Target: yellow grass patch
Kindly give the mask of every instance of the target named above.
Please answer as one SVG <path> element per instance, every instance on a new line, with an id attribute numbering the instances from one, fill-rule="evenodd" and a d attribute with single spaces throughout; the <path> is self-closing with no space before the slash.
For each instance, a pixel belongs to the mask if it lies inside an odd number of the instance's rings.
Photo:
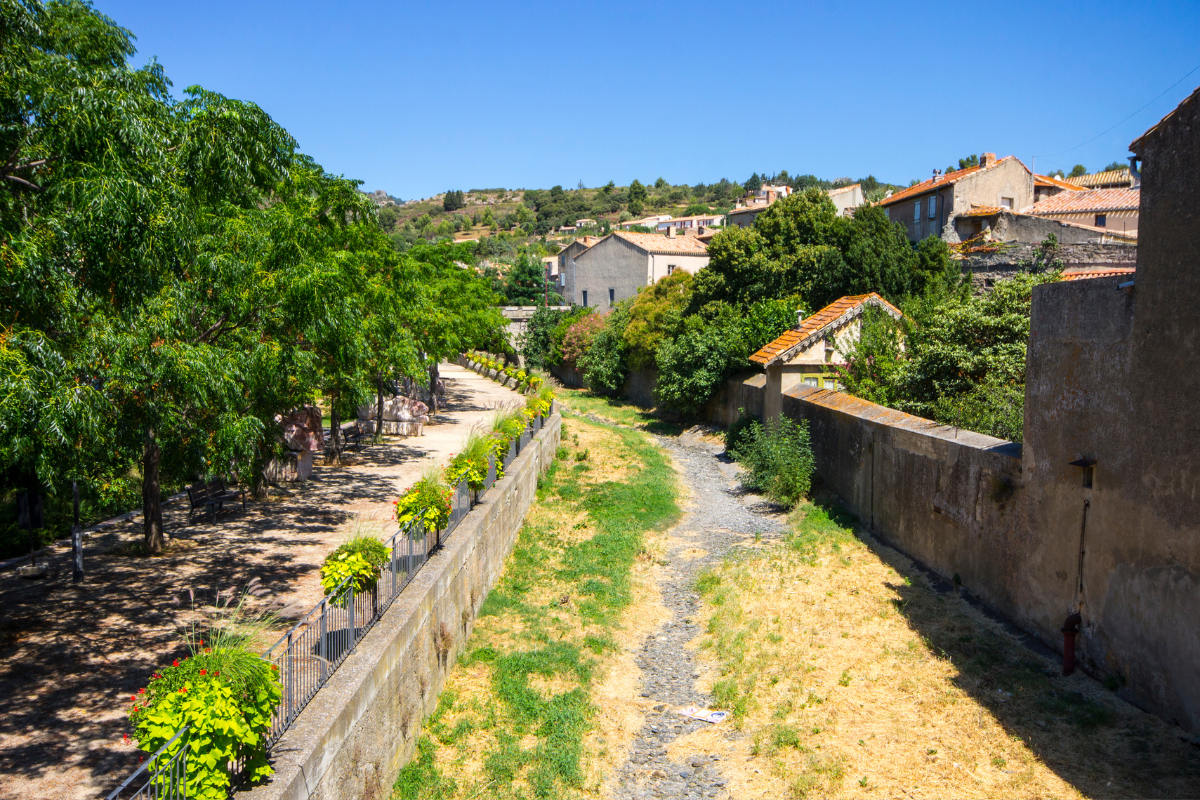
<path id="1" fill-rule="evenodd" d="M 701 575 L 706 633 L 695 642 L 707 666 L 700 684 L 735 713 L 729 730 L 716 725 L 674 742 L 672 758 L 717 753 L 734 797 L 979 797 L 1185 796 L 1194 793 L 1200 777 L 1200 753 L 1179 740 L 1174 729 L 1123 702 L 1086 676 L 1057 677 L 1057 663 L 1026 650 L 1003 626 L 980 613 L 956 593 L 938 594 L 908 559 L 870 537 L 857 538 L 809 505 L 796 520 L 797 532 L 787 544 L 771 546 Z"/>

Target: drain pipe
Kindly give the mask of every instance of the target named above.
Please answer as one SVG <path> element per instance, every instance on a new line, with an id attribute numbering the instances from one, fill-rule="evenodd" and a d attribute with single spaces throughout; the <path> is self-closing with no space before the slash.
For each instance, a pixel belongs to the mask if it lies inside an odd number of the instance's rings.
<path id="1" fill-rule="evenodd" d="M 1080 631 L 1082 619 L 1080 613 L 1073 613 L 1067 617 L 1061 630 L 1064 637 L 1063 662 L 1062 670 L 1064 676 L 1070 676 L 1075 670 L 1075 649 L 1076 637 Z"/>

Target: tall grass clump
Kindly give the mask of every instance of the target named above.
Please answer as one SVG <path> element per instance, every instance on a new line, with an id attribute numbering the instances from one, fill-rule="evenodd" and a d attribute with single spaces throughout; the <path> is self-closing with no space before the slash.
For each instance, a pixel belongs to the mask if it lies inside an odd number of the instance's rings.
<path id="1" fill-rule="evenodd" d="M 743 486 L 765 493 L 773 502 L 792 507 L 810 490 L 813 467 L 813 459 L 807 423 L 798 423 L 786 417 L 777 417 L 764 424 L 753 420 L 741 433 L 733 457 L 746 468 L 741 479 Z"/>

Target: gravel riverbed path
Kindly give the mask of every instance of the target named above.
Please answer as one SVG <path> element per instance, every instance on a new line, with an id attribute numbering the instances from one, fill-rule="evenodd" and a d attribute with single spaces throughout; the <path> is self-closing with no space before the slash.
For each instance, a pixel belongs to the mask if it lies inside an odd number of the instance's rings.
<path id="1" fill-rule="evenodd" d="M 717 564 L 737 548 L 760 546 L 783 537 L 785 516 L 758 496 L 739 490 L 733 465 L 719 454 L 722 448 L 686 434 L 678 438 L 659 437 L 658 442 L 672 455 L 690 497 L 681 522 L 670 531 L 661 583 L 662 600 L 672 617 L 646 639 L 636 657 L 642 673 L 641 695 L 654 705 L 634 739 L 628 759 L 619 769 L 613 794 L 617 798 L 729 798 L 719 759 L 709 755 L 676 756 L 686 760 L 674 761 L 668 753 L 671 742 L 710 724 L 680 715 L 680 710 L 689 706 L 712 708 L 712 698 L 695 687 L 701 671 L 688 644 L 702 632 L 698 622 L 701 599 L 694 589 L 697 577 L 705 568 Z"/>

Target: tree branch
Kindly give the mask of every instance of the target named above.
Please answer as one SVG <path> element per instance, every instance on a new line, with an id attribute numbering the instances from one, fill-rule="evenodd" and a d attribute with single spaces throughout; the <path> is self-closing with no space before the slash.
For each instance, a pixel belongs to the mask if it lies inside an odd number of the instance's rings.
<path id="1" fill-rule="evenodd" d="M 3 175 L 3 179 L 20 184 L 31 189 L 39 192 L 44 191 L 43 187 L 26 180 L 13 175 Z"/>

